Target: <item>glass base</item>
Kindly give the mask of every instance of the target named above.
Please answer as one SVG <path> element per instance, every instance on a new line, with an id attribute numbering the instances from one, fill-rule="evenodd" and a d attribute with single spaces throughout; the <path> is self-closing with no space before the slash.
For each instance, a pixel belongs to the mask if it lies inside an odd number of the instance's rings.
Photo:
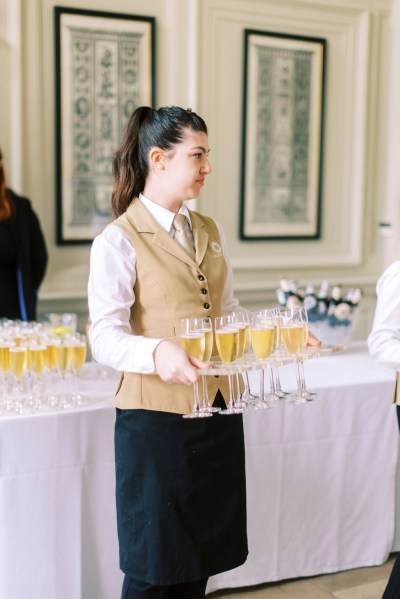
<path id="1" fill-rule="evenodd" d="M 297 395 L 293 395 L 289 396 L 289 403 L 295 405 L 299 405 L 306 404 L 310 401 L 308 399 L 303 396 Z"/>
<path id="2" fill-rule="evenodd" d="M 184 418 L 201 418 L 212 417 L 213 415 L 212 413 L 208 412 L 191 412 L 193 413 L 181 415 Z"/>
<path id="3" fill-rule="evenodd" d="M 289 392 L 285 392 L 281 390 L 276 390 L 275 393 L 279 399 L 284 399 L 290 394 Z"/>
<path id="4" fill-rule="evenodd" d="M 242 408 L 225 408 L 227 409 L 223 409 L 218 412 L 219 415 L 226 415 L 239 414 L 243 413 L 244 409 Z"/>
<path id="5" fill-rule="evenodd" d="M 260 400 L 261 401 L 257 401 L 256 403 L 252 405 L 252 408 L 256 410 L 262 410 L 271 409 L 275 407 L 275 405 L 274 404 L 270 404 L 264 401 Z"/>

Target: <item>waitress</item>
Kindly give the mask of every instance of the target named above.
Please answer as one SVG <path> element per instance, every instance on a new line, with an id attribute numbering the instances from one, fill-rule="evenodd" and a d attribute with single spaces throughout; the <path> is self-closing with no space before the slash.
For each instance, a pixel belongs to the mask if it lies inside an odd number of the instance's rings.
<path id="1" fill-rule="evenodd" d="M 247 556 L 244 439 L 241 415 L 186 420 L 181 416 L 192 411 L 193 383 L 198 377 L 198 370 L 207 365 L 188 354 L 179 344 L 180 320 L 185 317 L 214 317 L 233 310 L 238 302 L 233 298 L 231 273 L 223 231 L 212 219 L 187 209 L 184 201 L 198 197 L 210 172 L 208 136 L 205 121 L 189 109 L 171 106 L 160 108 L 140 107 L 131 116 L 121 146 L 116 153 L 113 164 L 115 180 L 112 203 L 115 220 L 93 241 L 88 291 L 91 323 L 90 340 L 95 360 L 123 372 L 115 398 L 116 412 L 115 432 L 116 496 L 120 567 L 125 574 L 121 599 L 151 598 L 186 599 L 204 598 L 208 577 L 243 564 Z M 217 406 L 225 407 L 227 396 L 226 377 L 207 377 L 209 395 Z M 178 237 L 174 219 L 177 214 L 184 216 L 186 238 L 193 247 L 185 248 Z"/>

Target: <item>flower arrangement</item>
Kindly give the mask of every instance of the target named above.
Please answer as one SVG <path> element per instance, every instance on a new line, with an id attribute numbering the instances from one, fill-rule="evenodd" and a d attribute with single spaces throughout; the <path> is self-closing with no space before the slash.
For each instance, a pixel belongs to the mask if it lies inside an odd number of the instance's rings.
<path id="1" fill-rule="evenodd" d="M 296 282 L 282 277 L 280 281 L 280 286 L 275 293 L 281 308 L 299 307 L 303 306 L 307 311 L 308 319 L 311 331 L 324 343 L 334 344 L 339 343 L 346 343 L 350 341 L 358 313 L 358 309 L 363 293 L 360 288 L 351 288 L 345 291 L 339 283 L 331 287 L 327 280 L 323 280 L 317 292 L 311 282 L 304 288 L 298 288 Z"/>

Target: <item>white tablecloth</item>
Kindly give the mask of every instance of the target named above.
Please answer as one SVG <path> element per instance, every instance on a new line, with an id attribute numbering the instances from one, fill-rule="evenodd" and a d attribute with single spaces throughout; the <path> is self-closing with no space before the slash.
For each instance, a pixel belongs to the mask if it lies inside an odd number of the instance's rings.
<path id="1" fill-rule="evenodd" d="M 305 366 L 308 385 L 319 392 L 317 399 L 307 405 L 293 406 L 283 402 L 273 410 L 245 414 L 249 555 L 247 562 L 239 568 L 211 578 L 208 591 L 379 564 L 385 560 L 393 545 L 395 504 L 395 480 L 398 440 L 395 410 L 391 403 L 394 386 L 393 373 L 373 363 L 361 345 L 348 352 L 310 361 Z M 96 398 L 91 406 L 74 411 L 0 419 L 0 597 L 10 599 L 113 599 L 119 597 L 122 575 L 119 570 L 114 501 L 113 433 L 114 413 L 110 399 L 116 380 L 102 380 L 101 374 L 95 382 L 85 381 Z M 282 386 L 293 388 L 295 384 L 293 365 L 281 368 Z M 251 374 L 253 389 L 258 386 L 258 375 Z"/>

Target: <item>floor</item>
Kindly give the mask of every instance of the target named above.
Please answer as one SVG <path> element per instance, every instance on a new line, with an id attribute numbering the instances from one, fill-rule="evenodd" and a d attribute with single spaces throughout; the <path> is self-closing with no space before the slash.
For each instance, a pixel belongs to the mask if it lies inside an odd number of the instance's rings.
<path id="1" fill-rule="evenodd" d="M 376 567 L 355 569 L 339 573 L 286 581 L 239 589 L 218 591 L 206 596 L 211 599 L 381 599 L 385 587 L 395 559 L 395 555 L 391 555 L 388 561 L 384 565 Z"/>

